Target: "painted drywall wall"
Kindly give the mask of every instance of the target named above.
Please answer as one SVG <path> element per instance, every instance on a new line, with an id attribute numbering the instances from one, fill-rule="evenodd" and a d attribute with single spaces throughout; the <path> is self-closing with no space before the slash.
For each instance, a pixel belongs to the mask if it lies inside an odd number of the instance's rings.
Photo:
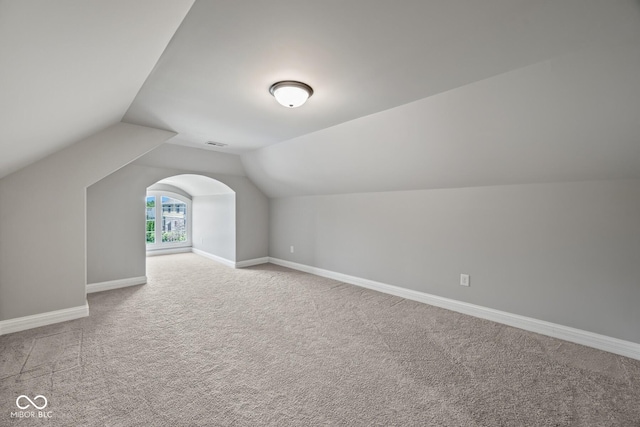
<path id="1" fill-rule="evenodd" d="M 144 203 L 146 194 L 145 181 L 136 172 L 135 168 L 125 167 L 87 188 L 87 283 L 92 284 L 121 279 L 145 276 L 145 257 L 146 249 L 144 237 L 144 228 L 141 232 L 138 222 L 145 221 Z M 121 242 L 127 245 L 127 251 L 118 246 Z M 136 217 L 135 221 L 128 220 Z"/>
<path id="2" fill-rule="evenodd" d="M 192 208 L 193 238 L 192 247 L 234 262 L 236 255 L 236 194 L 223 194 L 221 195 L 199 196 L 193 198 Z"/>
<path id="3" fill-rule="evenodd" d="M 245 176 L 246 175 L 240 156 L 211 150 L 190 148 L 174 144 L 164 144 L 141 158 L 136 160 L 135 164 L 172 169 L 180 169 L 189 170 L 193 172 L 214 173 L 229 175 Z"/>
<path id="4" fill-rule="evenodd" d="M 235 193 L 236 208 L 235 251 L 229 259 L 233 261 L 249 260 L 268 256 L 268 228 L 269 200 L 246 176 L 222 174 L 217 173 L 149 166 L 154 163 L 146 157 L 125 167 L 87 189 L 89 199 L 92 205 L 89 210 L 87 253 L 88 283 L 94 283 L 145 276 L 144 219 L 144 209 L 136 210 L 133 206 L 143 206 L 147 187 L 162 179 L 177 175 L 197 173 L 217 180 L 229 186 Z M 215 153 L 191 148 L 179 147 L 177 158 L 188 159 L 193 153 L 200 154 Z M 128 225 L 122 228 L 114 227 L 108 232 L 103 228 L 103 224 L 116 222 Z M 132 207 L 114 212 L 108 208 L 115 203 Z M 212 162 L 212 169 L 215 169 L 216 162 Z"/>
<path id="5" fill-rule="evenodd" d="M 119 123 L 5 177 L 0 180 L 0 227 L 2 238 L 0 242 L 0 320 L 4 320 L 84 305 L 86 280 L 85 255 L 85 197 L 86 187 L 164 142 L 175 134 L 166 131 Z"/>
<path id="6" fill-rule="evenodd" d="M 302 197 L 272 199 L 270 206 L 270 256 L 534 318 L 640 343 L 640 311 L 637 306 L 640 296 L 640 180 L 608 181 L 540 184 Z M 467 288 L 459 285 L 460 273 L 471 274 L 471 286 Z"/>

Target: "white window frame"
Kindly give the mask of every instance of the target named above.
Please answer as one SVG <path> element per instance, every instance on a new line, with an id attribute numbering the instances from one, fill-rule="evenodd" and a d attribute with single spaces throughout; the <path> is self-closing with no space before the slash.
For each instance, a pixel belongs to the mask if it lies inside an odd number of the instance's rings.
<path id="1" fill-rule="evenodd" d="M 180 194 L 168 191 L 151 190 L 147 192 L 145 199 L 145 207 L 146 205 L 146 197 L 155 197 L 155 222 L 155 243 L 146 243 L 146 208 L 145 211 L 145 237 L 146 250 L 149 251 L 161 250 L 175 248 L 192 247 L 192 237 L 191 233 L 192 227 L 192 200 Z M 183 242 L 162 242 L 162 233 L 161 229 L 162 219 L 162 196 L 169 197 L 180 201 L 186 204 L 186 218 L 187 240 Z"/>

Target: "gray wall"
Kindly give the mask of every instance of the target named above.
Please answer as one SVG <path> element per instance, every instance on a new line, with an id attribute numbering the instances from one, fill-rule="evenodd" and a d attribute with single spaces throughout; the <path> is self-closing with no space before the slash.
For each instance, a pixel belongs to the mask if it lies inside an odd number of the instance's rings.
<path id="1" fill-rule="evenodd" d="M 146 276 L 145 267 L 146 249 L 144 235 L 144 227 L 141 232 L 139 223 L 145 221 L 144 203 L 146 194 L 145 179 L 137 172 L 136 168 L 129 165 L 101 180 L 87 189 L 87 283 L 91 284 L 120 279 Z"/>
<path id="2" fill-rule="evenodd" d="M 134 164 L 171 169 L 173 168 L 189 170 L 193 172 L 214 173 L 228 175 L 246 176 L 244 167 L 239 156 L 235 155 L 211 150 L 191 148 L 174 144 L 164 144 L 136 160 Z"/>
<path id="3" fill-rule="evenodd" d="M 233 261 L 236 259 L 236 194 L 222 194 L 221 195 L 199 196 L 193 198 L 192 207 L 193 238 L 192 247 L 220 257 Z"/>
<path id="4" fill-rule="evenodd" d="M 148 166 L 148 162 L 136 162 L 125 167 L 88 188 L 88 198 L 91 204 L 88 210 L 87 273 L 88 283 L 95 283 L 141 276 L 145 275 L 145 252 L 144 238 L 145 226 L 143 205 L 147 187 L 164 178 L 177 175 L 195 173 L 191 170 Z M 215 179 L 229 186 L 235 192 L 236 208 L 236 239 L 235 253 L 229 259 L 233 261 L 241 261 L 268 256 L 268 225 L 269 201 L 246 176 L 228 175 L 197 171 L 201 175 Z M 122 227 L 104 228 L 105 223 L 127 224 Z M 119 206 L 129 206 L 125 209 L 119 210 L 107 209 L 115 203 Z M 192 151 L 203 151 L 185 148 L 187 155 Z M 192 238 L 197 239 L 195 233 Z"/>
<path id="5" fill-rule="evenodd" d="M 272 199 L 270 206 L 270 256 L 556 323 L 640 343 L 640 205 L 640 180 L 626 180 L 505 186 L 303 197 Z M 471 274 L 471 288 L 459 286 L 460 273 Z M 293 254 L 288 251 L 291 244 L 296 248 Z"/>
<path id="6" fill-rule="evenodd" d="M 85 254 L 85 197 L 86 187 L 164 142 L 174 133 L 120 123 L 53 154 L 14 173 L 0 179 L 0 243 L 0 320 L 4 320 L 51 311 L 81 306 L 85 304 L 86 267 Z"/>

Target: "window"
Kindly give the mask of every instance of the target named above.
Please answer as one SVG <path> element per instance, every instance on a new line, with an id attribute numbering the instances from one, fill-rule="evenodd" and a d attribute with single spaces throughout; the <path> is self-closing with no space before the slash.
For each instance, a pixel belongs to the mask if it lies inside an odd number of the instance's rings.
<path id="1" fill-rule="evenodd" d="M 147 196 L 146 201 L 146 244 L 155 243 L 155 220 L 156 216 L 155 203 L 155 196 Z"/>
<path id="2" fill-rule="evenodd" d="M 190 246 L 190 209 L 191 201 L 184 197 L 174 193 L 151 191 L 147 193 L 146 202 L 146 238 L 147 250 L 160 249 L 174 247 Z"/>

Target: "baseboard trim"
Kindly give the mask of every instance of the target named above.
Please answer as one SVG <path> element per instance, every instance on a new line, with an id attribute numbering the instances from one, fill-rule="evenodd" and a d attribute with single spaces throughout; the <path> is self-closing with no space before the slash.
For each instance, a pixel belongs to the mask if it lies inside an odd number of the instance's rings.
<path id="1" fill-rule="evenodd" d="M 136 277 L 102 282 L 94 283 L 86 285 L 86 292 L 87 294 L 132 286 L 142 285 L 147 283 L 147 276 L 139 276 L 141 277 Z"/>
<path id="2" fill-rule="evenodd" d="M 270 263 L 347 283 L 412 300 L 424 303 L 495 322 L 579 344 L 620 355 L 634 359 L 640 360 L 640 344 L 566 326 L 519 315 L 442 297 L 383 283 L 348 275 L 276 258 L 269 258 Z"/>
<path id="3" fill-rule="evenodd" d="M 243 268 L 252 266 L 257 265 L 264 264 L 269 262 L 269 257 L 264 257 L 260 258 L 257 258 L 248 260 L 240 261 L 235 263 L 235 268 Z"/>
<path id="4" fill-rule="evenodd" d="M 162 249 L 146 251 L 146 256 L 148 257 L 153 256 L 157 256 L 173 254 L 182 253 L 188 253 L 192 251 L 192 247 L 177 247 L 179 248 L 174 248 Z"/>
<path id="5" fill-rule="evenodd" d="M 12 333 L 34 328 L 76 319 L 89 316 L 89 307 L 86 301 L 84 305 L 70 308 L 53 311 L 32 315 L 0 321 L 0 335 Z"/>
<path id="6" fill-rule="evenodd" d="M 204 251 L 196 248 L 192 248 L 191 251 L 196 254 L 213 260 L 220 263 L 232 268 L 243 268 L 261 264 L 269 263 L 270 258 L 268 257 L 257 258 L 253 259 L 235 262 L 227 259 Z"/>
<path id="7" fill-rule="evenodd" d="M 235 268 L 236 264 L 235 262 L 219 256 L 209 253 L 199 249 L 193 248 L 191 248 L 191 251 L 196 254 L 210 259 L 225 265 L 232 268 Z"/>

